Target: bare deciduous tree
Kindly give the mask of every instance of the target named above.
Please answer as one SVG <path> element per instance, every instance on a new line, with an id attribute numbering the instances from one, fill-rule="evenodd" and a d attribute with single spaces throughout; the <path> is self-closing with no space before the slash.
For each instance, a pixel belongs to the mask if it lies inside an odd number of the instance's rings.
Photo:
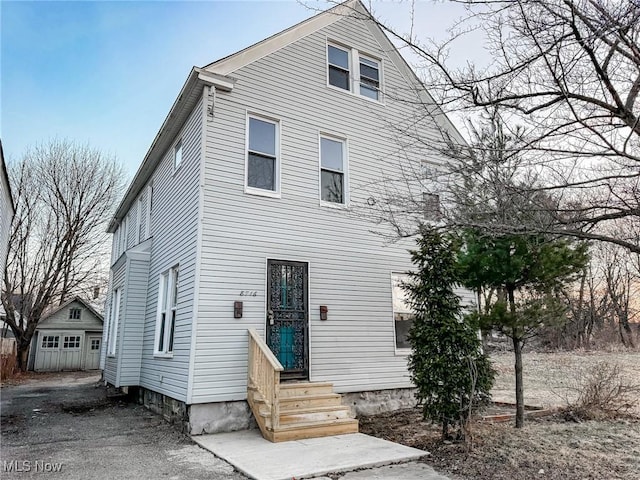
<path id="1" fill-rule="evenodd" d="M 125 180 L 122 168 L 113 160 L 97 150 L 65 140 L 53 140 L 28 151 L 20 161 L 9 169 L 16 206 L 16 214 L 13 222 L 2 298 L 7 323 L 16 337 L 18 353 L 18 365 L 21 370 L 26 370 L 31 339 L 43 314 L 50 307 L 61 304 L 71 297 L 100 284 L 108 267 L 104 262 L 108 257 L 106 227 L 112 211 L 123 192 Z"/>
<path id="2" fill-rule="evenodd" d="M 436 44 L 416 35 L 419 25 L 413 25 L 406 35 L 356 7 L 351 14 L 377 22 L 393 40 L 408 48 L 418 57 L 419 69 L 427 86 L 440 107 L 459 116 L 473 116 L 478 109 L 497 109 L 507 125 L 520 125 L 526 131 L 517 147 L 518 154 L 537 177 L 536 189 L 553 193 L 552 223 L 545 226 L 546 232 L 612 242 L 640 254 L 640 245 L 634 239 L 613 235 L 600 227 L 623 217 L 640 223 L 640 118 L 638 97 L 640 93 L 640 2 L 636 0 L 621 1 L 589 0 L 449 0 L 466 8 L 467 15 L 453 26 L 449 40 Z M 455 67 L 449 53 L 452 45 L 473 30 L 484 31 L 485 45 L 490 61 L 488 65 L 479 65 L 469 58 L 464 68 Z M 412 139 L 446 160 L 456 142 L 447 142 L 447 132 L 441 132 L 443 138 L 406 132 Z M 437 115 L 432 105 L 424 104 L 427 114 Z M 514 229 L 514 222 L 508 222 L 503 229 Z M 387 215 L 398 214 L 396 209 Z"/>

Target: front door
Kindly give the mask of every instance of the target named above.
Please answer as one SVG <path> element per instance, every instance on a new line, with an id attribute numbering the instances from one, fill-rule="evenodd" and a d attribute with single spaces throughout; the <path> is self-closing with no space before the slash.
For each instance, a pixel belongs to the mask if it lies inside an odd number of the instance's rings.
<path id="1" fill-rule="evenodd" d="M 267 343 L 284 368 L 280 378 L 287 379 L 308 379 L 308 307 L 307 303 L 308 293 L 308 264 L 303 262 L 295 262 L 276 260 L 267 260 Z"/>

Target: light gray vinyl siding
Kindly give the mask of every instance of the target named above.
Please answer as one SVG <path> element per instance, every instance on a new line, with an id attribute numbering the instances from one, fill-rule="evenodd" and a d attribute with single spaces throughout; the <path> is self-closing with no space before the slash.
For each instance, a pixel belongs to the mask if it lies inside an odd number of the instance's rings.
<path id="1" fill-rule="evenodd" d="M 127 259 L 124 305 L 119 334 L 119 344 L 120 352 L 118 356 L 119 362 L 118 385 L 134 386 L 139 385 L 146 309 L 146 300 L 148 284 L 149 261 L 143 260 L 131 259 Z"/>
<path id="2" fill-rule="evenodd" d="M 390 60 L 365 25 L 353 19 L 343 19 L 229 75 L 237 79 L 232 93 L 217 92 L 214 118 L 207 123 L 204 214 L 199 302 L 192 403 L 244 399 L 246 395 L 247 328 L 256 328 L 264 337 L 265 327 L 266 259 L 274 259 L 309 262 L 310 352 L 310 379 L 332 381 L 339 392 L 405 387 L 410 386 L 405 356 L 396 354 L 391 289 L 391 272 L 404 272 L 412 267 L 407 249 L 414 245 L 408 241 L 390 243 L 370 230 L 384 230 L 384 226 L 367 222 L 361 209 L 369 197 L 379 192 L 381 178 L 399 178 L 400 165 L 407 161 L 398 141 L 396 128 L 417 120 L 411 103 L 396 100 L 399 95 L 415 102 L 411 87 Z M 267 115 L 280 121 L 281 143 L 281 199 L 244 194 L 246 112 Z M 387 94 L 384 104 L 326 86 L 326 38 L 352 47 L 382 60 L 384 84 Z M 347 138 L 351 211 L 319 205 L 319 164 L 318 137 L 322 132 Z M 233 302 L 244 301 L 244 318 L 233 319 Z M 328 321 L 319 320 L 319 305 L 328 306 Z M 243 290 L 256 291 L 256 297 L 239 297 Z"/>
<path id="3" fill-rule="evenodd" d="M 194 279 L 199 196 L 199 174 L 201 151 L 202 102 L 200 100 L 189 117 L 182 131 L 176 138 L 153 175 L 153 195 L 151 219 L 151 232 L 152 242 L 145 310 L 145 318 L 142 342 L 143 346 L 139 384 L 144 387 L 186 402 L 194 297 Z M 179 265 L 177 312 L 173 354 L 172 358 L 162 358 L 154 356 L 156 324 L 157 320 L 159 276 L 175 265 Z M 182 138 L 183 158 L 178 171 L 173 172 L 173 144 Z"/>
<path id="4" fill-rule="evenodd" d="M 118 289 L 124 289 L 125 284 L 126 262 L 114 266 L 115 270 L 112 267 L 110 287 L 107 296 L 106 303 L 105 318 L 102 348 L 105 353 L 104 364 L 104 380 L 113 385 L 117 385 L 118 363 L 119 344 L 116 344 L 116 356 L 108 354 L 109 332 L 113 314 L 112 311 L 112 300 L 113 292 Z M 121 331 L 123 307 L 122 306 L 124 302 L 124 294 L 121 293 L 119 309 L 119 323 L 118 330 Z"/>

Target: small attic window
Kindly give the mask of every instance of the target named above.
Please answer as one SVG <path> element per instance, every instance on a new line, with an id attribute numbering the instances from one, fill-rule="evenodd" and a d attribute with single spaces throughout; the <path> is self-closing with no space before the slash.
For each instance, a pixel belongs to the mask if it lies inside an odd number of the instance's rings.
<path id="1" fill-rule="evenodd" d="M 72 320 L 80 320 L 81 318 L 81 309 L 79 308 L 71 308 L 69 311 L 69 319 Z"/>
<path id="2" fill-rule="evenodd" d="M 180 139 L 176 144 L 174 148 L 174 161 L 173 170 L 176 171 L 180 166 L 182 161 L 183 155 L 183 150 L 182 139 Z"/>
<path id="3" fill-rule="evenodd" d="M 379 102 L 382 102 L 382 60 L 367 55 L 354 48 L 345 47 L 334 44 L 328 42 L 327 47 L 327 85 Z"/>

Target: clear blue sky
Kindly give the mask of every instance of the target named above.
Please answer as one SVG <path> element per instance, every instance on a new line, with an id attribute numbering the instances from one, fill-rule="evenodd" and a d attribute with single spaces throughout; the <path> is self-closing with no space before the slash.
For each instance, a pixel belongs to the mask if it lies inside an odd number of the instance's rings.
<path id="1" fill-rule="evenodd" d="M 254 43 L 315 14 L 313 10 L 295 1 L 165 1 L 43 2 L 2 0 L 0 4 L 1 24 L 1 47 L 0 134 L 7 160 L 17 160 L 29 146 L 57 137 L 86 142 L 118 158 L 132 178 L 193 65 L 202 66 Z M 440 3 L 421 2 L 417 11 L 417 24 L 425 36 L 439 36 L 461 13 L 460 9 Z M 408 29 L 409 5 L 397 2 L 372 2 L 373 9 L 401 29 Z M 308 1 L 306 5 L 324 5 Z"/>

